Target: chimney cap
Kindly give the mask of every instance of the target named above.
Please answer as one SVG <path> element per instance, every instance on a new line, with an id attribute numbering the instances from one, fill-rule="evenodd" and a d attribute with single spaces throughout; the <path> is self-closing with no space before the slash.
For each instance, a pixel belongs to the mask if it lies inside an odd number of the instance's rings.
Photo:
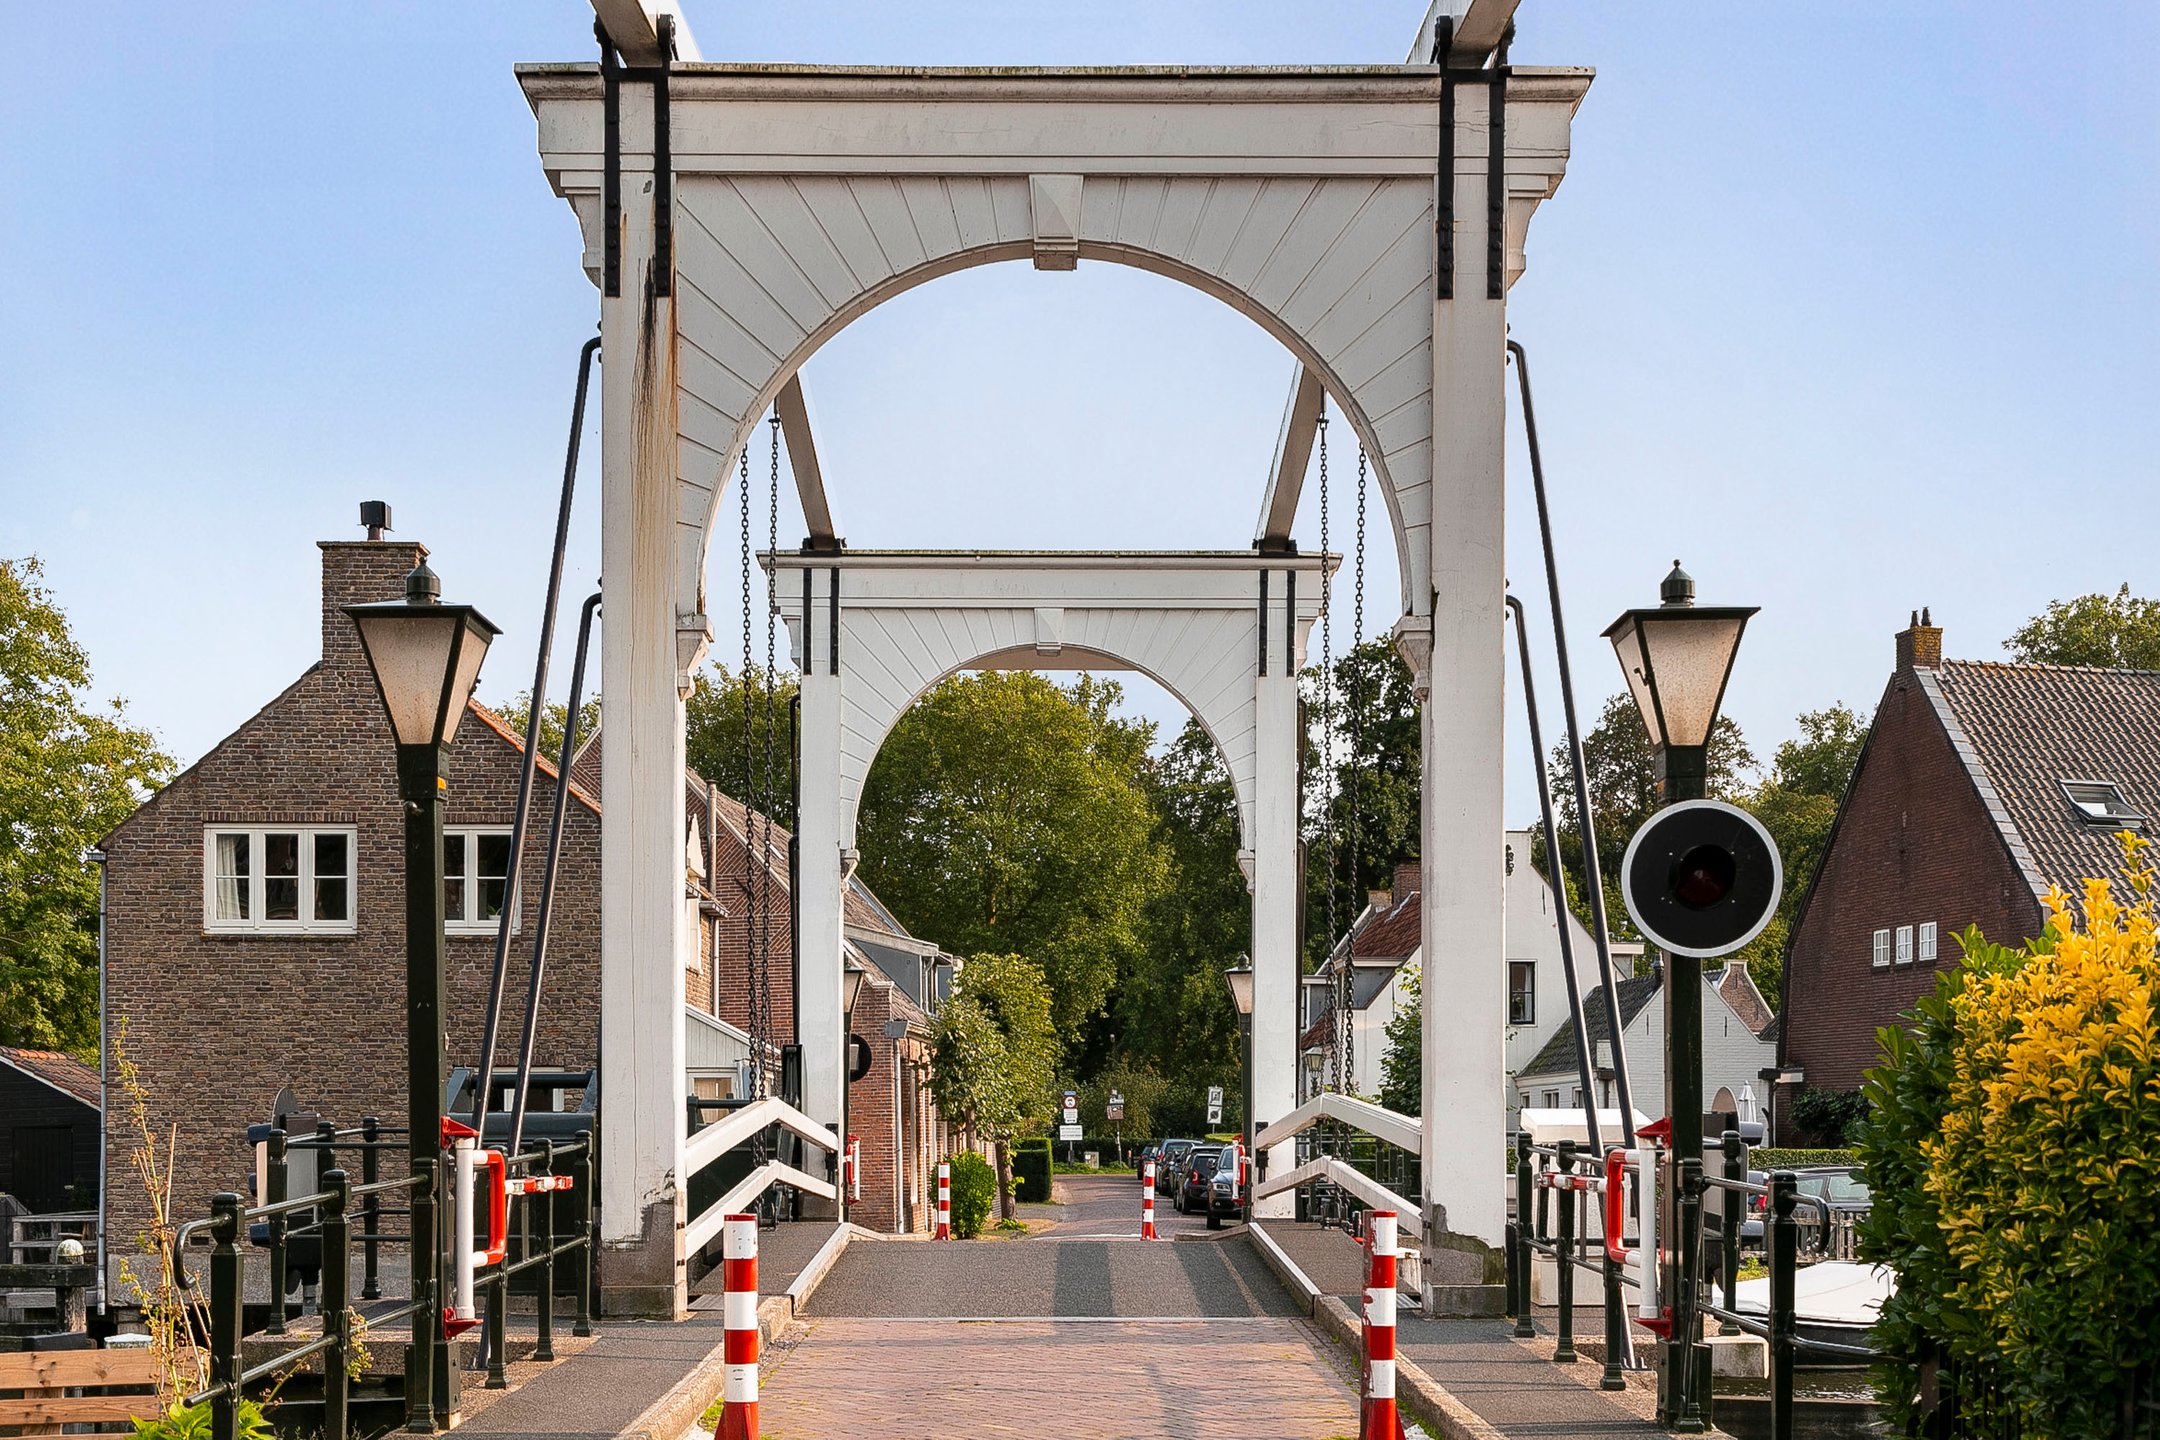
<path id="1" fill-rule="evenodd" d="M 387 502 L 376 500 L 360 501 L 360 523 L 368 532 L 366 537 L 370 542 L 383 540 L 383 532 L 392 529 L 391 508 Z"/>
<path id="2" fill-rule="evenodd" d="M 1682 569 L 1680 560 L 1676 558 L 1671 571 L 1660 584 L 1660 596 L 1662 605 L 1666 607 L 1686 607 L 1694 605 L 1696 590 L 1695 580 Z"/>

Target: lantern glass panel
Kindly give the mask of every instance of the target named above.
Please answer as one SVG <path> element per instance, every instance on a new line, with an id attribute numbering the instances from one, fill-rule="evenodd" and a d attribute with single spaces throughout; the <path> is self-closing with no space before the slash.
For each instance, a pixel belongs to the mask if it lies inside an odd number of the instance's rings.
<path id="1" fill-rule="evenodd" d="M 1668 746 L 1699 747 L 1706 745 L 1746 618 L 1677 610 L 1670 614 L 1643 615 L 1634 628 L 1647 659 L 1663 729 L 1662 742 Z M 1629 676 L 1631 689 L 1638 683 L 1632 668 Z"/>
<path id="2" fill-rule="evenodd" d="M 436 726 L 442 709 L 446 679 L 450 676 L 452 655 L 465 628 L 465 618 L 457 612 L 399 609 L 354 617 L 376 677 L 398 745 L 437 744 Z M 469 662 L 460 654 L 464 694 L 468 696 L 486 646 L 467 643 L 462 649 L 470 654 Z"/>

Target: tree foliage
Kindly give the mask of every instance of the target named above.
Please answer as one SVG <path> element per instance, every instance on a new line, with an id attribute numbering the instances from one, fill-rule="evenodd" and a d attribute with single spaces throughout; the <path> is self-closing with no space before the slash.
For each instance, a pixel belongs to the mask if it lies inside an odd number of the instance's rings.
<path id="1" fill-rule="evenodd" d="M 1891 1353 L 1883 1398 L 1901 1426 L 1922 1402 L 1919 1360 L 1943 1354 L 1952 1362 L 1938 1384 L 1994 1387 L 2029 1433 L 2085 1440 L 2130 1433 L 2136 1376 L 2160 1349 L 2160 1114 L 2160 957 L 2156 957 L 2156 882 L 2147 842 L 2126 835 L 2126 895 L 2100 880 L 2086 881 L 2080 916 L 2069 895 L 2052 893 L 2048 932 L 2019 951 L 1990 945 L 1974 930 L 1960 937 L 1966 960 L 1942 975 L 1906 1025 L 1882 1029 L 1883 1060 L 1864 1087 L 1874 1112 L 1858 1140 L 1876 1202 L 1862 1229 L 1862 1256 L 1897 1271 L 1897 1292 L 1885 1303 L 1876 1337 Z"/>
<path id="2" fill-rule="evenodd" d="M 953 996 L 941 1007 L 933 1026 L 931 1092 L 945 1118 L 990 1139 L 1004 1141 L 1028 1125 L 1046 1123 L 1055 1112 L 1054 1085 L 1063 1053 L 1052 1020 L 1052 1000 L 1041 968 L 1023 956 L 982 953 L 963 962 Z"/>
<path id="3" fill-rule="evenodd" d="M 910 929 L 957 953 L 1020 953 L 1040 965 L 1049 982 L 1057 1033 L 1071 1038 L 1108 1003 L 1118 976 L 1143 949 L 1145 903 L 1163 882 L 1165 867 L 1141 777 L 1154 727 L 1118 715 L 1119 686 L 1084 676 L 1063 688 L 1033 673 L 987 672 L 953 677 L 936 686 L 900 720 L 880 750 L 866 784 L 857 830 L 864 878 Z"/>
<path id="4" fill-rule="evenodd" d="M 2160 599 L 2133 598 L 2126 582 L 2115 594 L 2095 593 L 2055 602 L 2014 632 L 2004 647 L 2021 662 L 2151 670 L 2160 670 Z"/>
<path id="5" fill-rule="evenodd" d="M 1799 909 L 1827 845 L 1842 798 L 1868 734 L 1868 717 L 1840 703 L 1798 716 L 1799 735 L 1778 745 L 1768 777 L 1737 801 L 1763 823 L 1778 845 L 1784 870 L 1784 889 L 1776 915 L 1760 936 L 1742 951 L 1752 977 L 1772 1007 L 1780 1005 L 1784 951 Z"/>
<path id="6" fill-rule="evenodd" d="M 1401 1004 L 1385 1026 L 1379 1103 L 1399 1114 L 1422 1115 L 1422 1011 L 1421 966 L 1405 964 L 1400 973 Z"/>
<path id="7" fill-rule="evenodd" d="M 1146 790 L 1153 814 L 1151 837 L 1165 865 L 1143 908 L 1143 945 L 1131 955 L 1119 978 L 1112 1016 L 1120 1061 L 1166 1079 L 1164 1092 L 1149 1097 L 1147 1122 L 1132 1118 L 1130 1128 L 1139 1135 L 1191 1128 L 1204 1114 L 1204 1087 L 1221 1084 L 1230 1095 L 1242 1095 L 1240 1030 L 1222 973 L 1251 950 L 1250 897 L 1236 857 L 1241 843 L 1236 799 L 1227 769 L 1214 742 L 1197 723 L 1189 720 L 1176 739 L 1146 770 Z M 1133 1118 L 1134 1090 L 1127 1090 L 1128 1116 Z"/>
<path id="8" fill-rule="evenodd" d="M 1301 682 L 1309 720 L 1306 752 L 1308 807 L 1302 823 L 1307 850 L 1306 953 L 1309 963 L 1319 961 L 1360 911 L 1368 891 L 1389 886 L 1396 863 L 1420 857 L 1422 756 L 1419 711 L 1410 671 L 1388 638 L 1375 638 L 1357 646 L 1334 661 L 1332 731 L 1323 727 L 1319 666 L 1308 667 Z M 1331 882 L 1336 908 L 1332 928 L 1327 921 Z M 1332 821 L 1333 855 L 1327 840 Z"/>
<path id="9" fill-rule="evenodd" d="M 98 875 L 84 855 L 172 773 L 173 765 L 148 733 L 126 724 L 121 701 L 99 709 L 89 701 L 90 667 L 61 610 L 44 586 L 36 557 L 0 561 L 0 1043 L 96 1052 Z"/>
<path id="10" fill-rule="evenodd" d="M 552 763 L 560 759 L 568 711 L 566 701 L 551 701 L 542 708 L 540 720 L 540 754 Z M 513 701 L 493 707 L 508 726 L 522 736 L 529 736 L 531 691 L 519 691 Z M 581 701 L 576 745 L 581 749 L 595 735 L 600 719 L 600 699 L 596 695 Z"/>
<path id="11" fill-rule="evenodd" d="M 697 678 L 686 702 L 686 763 L 692 771 L 718 785 L 724 794 L 750 802 L 782 827 L 795 828 L 793 737 L 790 706 L 798 691 L 799 679 L 792 671 L 776 670 L 769 676 L 761 665 L 739 674 L 713 662 Z"/>

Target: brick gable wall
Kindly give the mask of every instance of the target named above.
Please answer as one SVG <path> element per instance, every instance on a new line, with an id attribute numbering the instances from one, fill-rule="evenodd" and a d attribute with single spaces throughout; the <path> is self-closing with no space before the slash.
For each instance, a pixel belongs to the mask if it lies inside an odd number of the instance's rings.
<path id="1" fill-rule="evenodd" d="M 1934 971 L 1958 963 L 1954 934 L 1975 923 L 1992 940 L 2011 943 L 2038 932 L 2043 917 L 1912 671 L 1901 670 L 1890 679 L 1875 716 L 1864 762 L 1846 798 L 1837 831 L 1788 949 L 1780 1041 L 1782 1063 L 1803 1066 L 1810 1089 L 1853 1090 L 1878 1059 L 1877 1028 L 1891 1024 L 1934 986 Z M 1871 963 L 1874 930 L 1935 920 L 1940 936 L 1937 962 L 1875 968 Z"/>
<path id="2" fill-rule="evenodd" d="M 108 839 L 107 1009 L 142 1077 L 153 1134 L 178 1125 L 177 1214 L 200 1215 L 217 1190 L 245 1190 L 251 1164 L 243 1127 L 265 1119 L 280 1087 L 343 1126 L 372 1113 L 393 1126 L 405 1122 L 403 859 L 392 737 L 343 604 L 399 598 L 404 575 L 424 551 L 411 543 L 355 542 L 323 545 L 325 659 L 144 806 Z M 357 833 L 354 935 L 207 935 L 203 915 L 204 827 L 218 823 L 354 825 Z M 573 1067 L 592 1064 L 597 1029 L 600 818 L 583 804 L 571 803 L 557 889 L 535 1062 Z M 484 722 L 468 712 L 450 750 L 446 824 L 507 826 L 513 814 L 520 755 Z M 449 1053 L 453 1064 L 476 1062 L 493 958 L 493 936 L 454 936 L 448 941 Z M 522 923 L 514 938 L 500 1064 L 515 1063 L 553 780 L 538 774 L 532 803 L 540 832 L 527 842 Z M 107 1180 L 115 1254 L 126 1255 L 146 1219 L 144 1194 L 132 1171 L 125 1102 L 116 1088 Z"/>

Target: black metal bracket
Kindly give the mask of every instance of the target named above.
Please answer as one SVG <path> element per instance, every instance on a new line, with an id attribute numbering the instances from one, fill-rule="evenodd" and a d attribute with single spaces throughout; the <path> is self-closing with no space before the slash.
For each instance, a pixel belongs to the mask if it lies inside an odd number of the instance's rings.
<path id="1" fill-rule="evenodd" d="M 1502 37 L 1490 71 L 1487 222 L 1487 299 L 1504 299 L 1505 288 L 1506 222 L 1506 144 L 1505 125 L 1506 95 L 1510 74 L 1506 56 L 1513 36 L 1512 22 Z"/>
<path id="2" fill-rule="evenodd" d="M 620 93 L 621 71 L 616 52 L 603 25 L 596 21 L 594 30 L 600 46 L 600 72 L 602 84 L 604 147 L 602 188 L 603 198 L 602 277 L 603 295 L 609 299 L 620 296 L 621 158 L 620 135 Z"/>
<path id="3" fill-rule="evenodd" d="M 1263 568 L 1258 574 L 1258 675 L 1264 676 L 1268 674 L 1267 660 L 1269 571 Z"/>
<path id="4" fill-rule="evenodd" d="M 664 13 L 655 19 L 661 60 L 653 74 L 654 100 L 654 194 L 655 216 L 652 294 L 663 297 L 671 295 L 674 267 L 672 131 L 670 101 L 670 72 L 675 52 L 675 17 Z"/>
<path id="5" fill-rule="evenodd" d="M 1436 225 L 1438 297 L 1444 300 L 1454 298 L 1454 214 L 1456 105 L 1452 65 L 1453 19 L 1445 14 L 1436 20 L 1432 63 L 1440 67 L 1441 82 L 1436 193 Z"/>
<path id="6" fill-rule="evenodd" d="M 1436 182 L 1437 295 L 1444 300 L 1455 298 L 1455 175 L 1457 148 L 1457 86 L 1482 82 L 1488 87 L 1489 109 L 1487 172 L 1487 212 L 1486 299 L 1502 299 L 1505 291 L 1506 221 L 1506 89 L 1511 75 L 1506 57 L 1514 32 L 1510 24 L 1489 67 L 1456 67 L 1453 61 L 1453 21 L 1444 15 L 1436 21 L 1432 62 L 1440 68 L 1440 128 Z"/>

